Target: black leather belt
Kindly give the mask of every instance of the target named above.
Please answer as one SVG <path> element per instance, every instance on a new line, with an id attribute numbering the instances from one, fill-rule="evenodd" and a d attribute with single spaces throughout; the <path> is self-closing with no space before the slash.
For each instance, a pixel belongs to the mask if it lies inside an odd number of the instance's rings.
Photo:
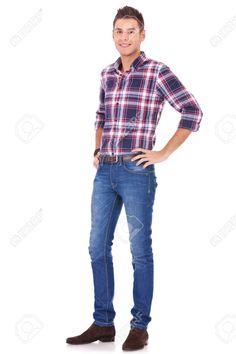
<path id="1" fill-rule="evenodd" d="M 107 155 L 99 155 L 98 159 L 104 163 L 117 163 L 118 161 L 129 160 L 136 156 L 140 154 L 142 154 L 142 152 L 139 153 L 126 155 L 117 155 L 113 156 Z"/>

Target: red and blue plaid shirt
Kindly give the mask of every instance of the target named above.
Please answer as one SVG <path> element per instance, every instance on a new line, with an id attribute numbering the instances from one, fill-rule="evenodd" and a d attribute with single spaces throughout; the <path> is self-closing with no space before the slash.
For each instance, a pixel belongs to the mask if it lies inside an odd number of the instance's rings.
<path id="1" fill-rule="evenodd" d="M 111 65 L 107 66 L 101 73 L 100 102 L 99 107 L 96 113 L 95 129 L 101 127 L 103 130 L 100 151 L 101 155 L 113 155 L 130 154 L 132 149 L 137 148 L 142 148 L 152 150 L 156 140 L 155 129 L 160 119 L 164 104 L 166 100 L 182 115 L 177 128 L 184 128 L 194 131 L 198 131 L 202 116 L 202 112 L 200 107 L 194 96 L 188 91 L 166 64 L 147 58 L 144 52 L 141 52 L 139 57 L 136 58 L 131 65 L 129 71 L 121 72 L 119 69 L 121 62 L 121 58 Z"/>

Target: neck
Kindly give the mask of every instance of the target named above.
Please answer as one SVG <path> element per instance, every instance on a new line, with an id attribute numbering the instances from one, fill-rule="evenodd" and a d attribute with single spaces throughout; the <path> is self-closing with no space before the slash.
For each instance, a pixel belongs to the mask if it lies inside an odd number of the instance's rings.
<path id="1" fill-rule="evenodd" d="M 130 55 L 126 56 L 121 56 L 121 71 L 124 72 L 129 70 L 130 68 L 130 66 L 135 59 L 139 56 L 140 56 L 141 52 L 139 49 L 138 51 Z"/>

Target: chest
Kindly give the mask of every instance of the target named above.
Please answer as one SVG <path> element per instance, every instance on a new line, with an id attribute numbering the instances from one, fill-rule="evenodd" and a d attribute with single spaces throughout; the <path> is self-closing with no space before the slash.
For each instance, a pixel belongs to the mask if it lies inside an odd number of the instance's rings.
<path id="1" fill-rule="evenodd" d="M 141 73 L 125 73 L 119 74 L 107 75 L 104 81 L 105 99 L 110 100 L 114 98 L 120 98 L 124 97 L 131 100 L 136 99 L 140 100 L 142 97 L 149 98 L 147 97 L 153 98 L 157 94 L 156 85 L 156 79 L 154 75 L 149 75 Z"/>

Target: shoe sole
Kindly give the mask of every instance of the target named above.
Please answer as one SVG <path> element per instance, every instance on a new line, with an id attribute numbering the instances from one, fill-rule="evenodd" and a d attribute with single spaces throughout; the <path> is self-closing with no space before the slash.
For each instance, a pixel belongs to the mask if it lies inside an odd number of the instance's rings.
<path id="1" fill-rule="evenodd" d="M 149 344 L 148 343 L 147 341 L 142 347 L 138 348 L 122 348 L 123 351 L 132 351 L 144 349 L 145 346 Z"/>
<path id="2" fill-rule="evenodd" d="M 104 337 L 96 339 L 93 341 L 91 341 L 79 343 L 72 342 L 72 343 L 66 341 L 67 344 L 75 345 L 79 345 L 88 344 L 98 341 L 105 342 L 103 343 L 108 342 L 113 342 L 115 341 L 115 337 L 114 336 L 112 337 Z"/>

